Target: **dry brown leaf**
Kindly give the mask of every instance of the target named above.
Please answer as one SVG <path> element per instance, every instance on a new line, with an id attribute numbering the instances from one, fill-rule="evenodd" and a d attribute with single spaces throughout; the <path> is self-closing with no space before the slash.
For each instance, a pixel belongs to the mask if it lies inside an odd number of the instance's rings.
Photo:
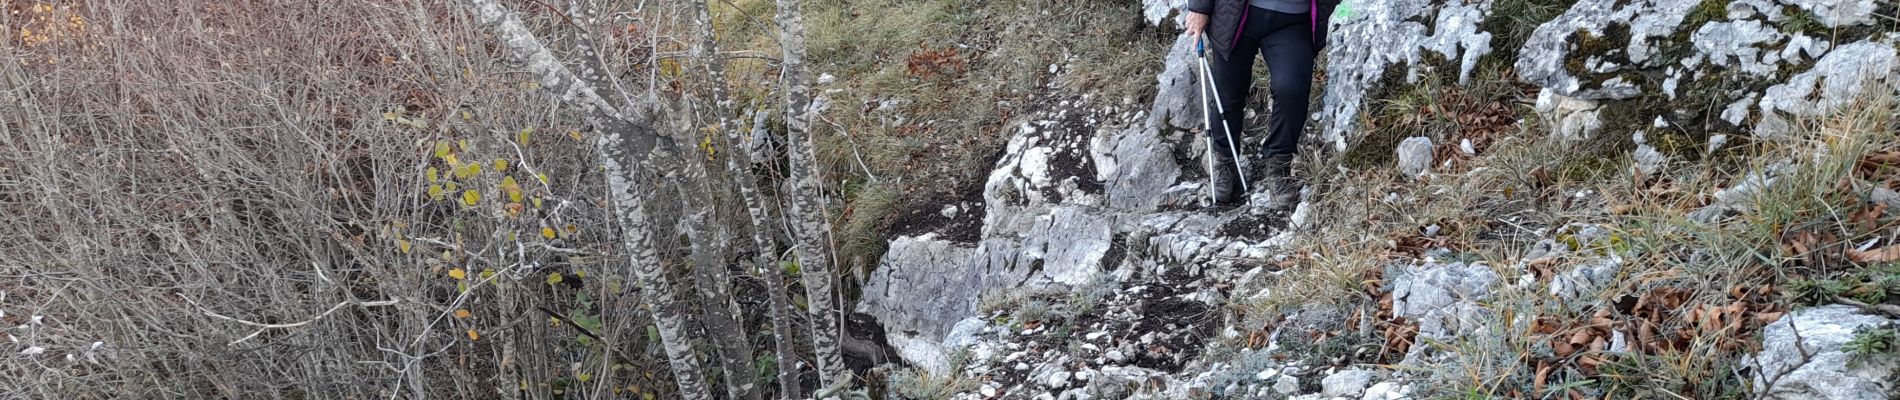
<path id="1" fill-rule="evenodd" d="M 1547 384 L 1549 375 L 1553 371 L 1553 367 L 1548 361 L 1539 361 L 1538 366 L 1534 380 L 1533 392 L 1540 393 L 1544 392 Z"/>
<path id="2" fill-rule="evenodd" d="M 1900 260 L 1900 245 L 1891 245 L 1866 251 L 1862 251 L 1855 249 L 1847 249 L 1847 255 L 1850 260 L 1857 263 L 1878 263 L 1889 262 Z"/>

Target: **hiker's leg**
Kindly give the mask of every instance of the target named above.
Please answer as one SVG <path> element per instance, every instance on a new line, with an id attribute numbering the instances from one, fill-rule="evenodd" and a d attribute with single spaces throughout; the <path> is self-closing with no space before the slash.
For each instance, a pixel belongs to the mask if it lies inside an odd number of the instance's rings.
<path id="1" fill-rule="evenodd" d="M 1263 39 L 1260 48 L 1269 68 L 1272 103 L 1270 135 L 1264 153 L 1269 156 L 1275 155 L 1294 154 L 1309 114 L 1309 100 L 1311 92 L 1315 54 L 1307 14 L 1276 13 L 1273 19 L 1275 23 L 1274 30 Z"/>
<path id="2" fill-rule="evenodd" d="M 1235 140 L 1242 139 L 1244 109 L 1253 78 L 1254 55 L 1259 50 L 1259 36 L 1248 35 L 1247 25 L 1254 25 L 1255 21 L 1246 21 L 1237 37 L 1220 38 L 1208 37 L 1207 40 L 1232 40 L 1234 44 L 1228 57 L 1224 60 L 1217 54 L 1208 55 L 1208 61 L 1215 86 L 1211 93 L 1218 93 L 1220 108 L 1211 102 L 1207 104 L 1208 116 L 1211 129 L 1207 132 L 1223 151 L 1228 147 L 1228 134 L 1222 129 L 1231 129 Z M 1254 15 L 1262 10 L 1250 10 L 1249 20 L 1260 15 Z M 1226 128 L 1223 128 L 1223 121 L 1214 116 L 1224 117 Z"/>

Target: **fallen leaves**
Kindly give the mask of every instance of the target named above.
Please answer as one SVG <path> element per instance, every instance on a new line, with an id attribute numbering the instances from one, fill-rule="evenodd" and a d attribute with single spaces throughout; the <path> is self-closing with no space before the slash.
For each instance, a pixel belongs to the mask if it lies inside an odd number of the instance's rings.
<path id="1" fill-rule="evenodd" d="M 1854 249 L 1850 249 L 1846 251 L 1849 260 L 1858 263 L 1878 263 L 1891 262 L 1900 260 L 1900 245 L 1891 245 L 1866 251 L 1862 251 Z"/>
<path id="2" fill-rule="evenodd" d="M 1555 357 L 1538 361 L 1538 387 L 1554 369 L 1570 366 L 1587 375 L 1594 375 L 1617 354 L 1625 352 L 1641 354 L 1677 354 L 1706 346 L 1725 353 L 1746 350 L 1754 333 L 1767 324 L 1781 317 L 1786 310 L 1772 300 L 1777 290 L 1769 286 L 1734 286 L 1718 298 L 1710 299 L 1688 289 L 1668 287 L 1653 289 L 1638 295 L 1626 295 L 1606 308 L 1599 308 L 1587 317 L 1568 319 L 1556 316 L 1541 316 L 1533 322 L 1532 332 L 1545 338 Z"/>

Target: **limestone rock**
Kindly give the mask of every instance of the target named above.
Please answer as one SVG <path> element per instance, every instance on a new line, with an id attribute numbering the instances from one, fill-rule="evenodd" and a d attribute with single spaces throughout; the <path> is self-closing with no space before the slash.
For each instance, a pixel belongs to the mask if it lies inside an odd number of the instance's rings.
<path id="1" fill-rule="evenodd" d="M 1349 369 L 1329 375 L 1322 380 L 1322 393 L 1327 396 L 1340 397 L 1357 397 L 1364 392 L 1367 386 L 1376 375 L 1373 371 L 1354 369 Z"/>
<path id="2" fill-rule="evenodd" d="M 1353 12 L 1345 18 L 1336 17 L 1328 40 L 1336 45 L 1327 45 L 1327 84 L 1321 105 L 1322 139 L 1339 150 L 1346 149 L 1349 132 L 1353 132 L 1367 94 L 1378 86 L 1390 67 L 1405 66 L 1404 76 L 1407 83 L 1416 82 L 1426 63 L 1427 54 L 1447 60 L 1446 68 L 1457 68 L 1461 82 L 1468 79 L 1481 57 L 1491 52 L 1492 34 L 1478 29 L 1491 10 L 1492 1 L 1456 2 L 1437 0 L 1395 0 L 1389 1 L 1356 2 L 1351 5 Z"/>
<path id="3" fill-rule="evenodd" d="M 1830 305 L 1799 310 L 1784 316 L 1764 327 L 1761 352 L 1752 357 L 1754 364 L 1745 361 L 1743 365 L 1760 365 L 1751 371 L 1751 378 L 1763 399 L 1780 399 L 1882 400 L 1900 397 L 1900 357 L 1889 356 L 1860 363 L 1849 363 L 1850 355 L 1842 350 L 1843 345 L 1852 340 L 1856 328 L 1900 323 L 1888 318 L 1863 313 L 1858 308 L 1844 305 Z"/>
<path id="4" fill-rule="evenodd" d="M 1418 321 L 1421 335 L 1432 338 L 1445 338 L 1457 335 L 1476 322 L 1471 319 L 1487 313 L 1474 302 L 1488 297 L 1499 278 L 1489 267 L 1481 263 L 1470 264 L 1459 262 L 1448 264 L 1425 263 L 1420 265 L 1398 267 L 1388 270 L 1387 276 L 1392 276 L 1393 311 L 1400 316 Z"/>
<path id="5" fill-rule="evenodd" d="M 948 367 L 941 346 L 937 344 L 960 320 L 976 312 L 976 299 L 989 288 L 987 284 L 990 279 L 1008 279 L 1009 271 L 994 271 L 1002 274 L 993 276 L 971 270 L 968 261 L 974 250 L 967 245 L 939 239 L 933 233 L 920 237 L 901 237 L 892 241 L 878 269 L 872 273 L 863 291 L 864 296 L 857 306 L 858 311 L 872 316 L 884 324 L 890 340 L 900 356 L 935 373 L 944 372 Z"/>
<path id="6" fill-rule="evenodd" d="M 1757 135 L 1776 137 L 1785 131 L 1786 122 L 1776 116 L 1778 112 L 1796 116 L 1817 116 L 1829 111 L 1836 110 L 1866 93 L 1893 93 L 1895 83 L 1877 80 L 1900 72 L 1900 63 L 1896 63 L 1896 50 L 1894 45 L 1865 41 L 1840 46 L 1819 59 L 1811 69 L 1795 75 L 1786 82 L 1768 88 L 1759 103 L 1765 120 Z"/>
<path id="7" fill-rule="evenodd" d="M 1414 137 L 1403 140 L 1396 148 L 1399 171 L 1408 176 L 1416 176 L 1421 175 L 1429 171 L 1433 162 L 1433 149 L 1431 139 L 1424 137 Z"/>

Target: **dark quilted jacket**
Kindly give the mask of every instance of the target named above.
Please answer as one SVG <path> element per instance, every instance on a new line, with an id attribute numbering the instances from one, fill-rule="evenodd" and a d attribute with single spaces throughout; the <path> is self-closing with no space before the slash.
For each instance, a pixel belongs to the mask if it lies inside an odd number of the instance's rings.
<path id="1" fill-rule="evenodd" d="M 1210 15 L 1205 31 L 1207 43 L 1223 60 L 1228 58 L 1242 24 L 1249 11 L 1247 0 L 1189 0 L 1187 7 L 1189 11 Z M 1312 34 L 1315 51 L 1322 50 L 1326 44 L 1327 22 L 1340 0 L 1308 0 L 1312 8 L 1316 10 L 1319 17 L 1314 19 Z"/>

